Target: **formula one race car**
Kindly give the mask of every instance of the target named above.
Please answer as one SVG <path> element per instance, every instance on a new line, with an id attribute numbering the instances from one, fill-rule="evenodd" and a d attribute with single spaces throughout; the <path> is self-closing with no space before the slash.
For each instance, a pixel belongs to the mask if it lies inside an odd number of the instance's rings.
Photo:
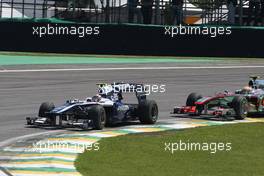
<path id="1" fill-rule="evenodd" d="M 157 103 L 153 100 L 148 100 L 145 92 L 143 84 L 125 83 L 115 83 L 113 84 L 99 84 L 98 94 L 92 97 L 89 97 L 84 100 L 67 100 L 65 104 L 55 107 L 53 103 L 47 102 L 42 103 L 39 109 L 38 117 L 26 117 L 27 125 L 44 126 L 69 126 L 80 127 L 84 129 L 92 128 L 100 130 L 104 128 L 104 126 L 110 126 L 114 124 L 126 121 L 137 120 L 144 124 L 153 124 L 157 121 L 158 117 L 158 108 Z M 122 102 L 123 98 L 123 92 L 134 92 L 136 96 L 138 103 L 134 104 L 126 104 Z"/>
<path id="2" fill-rule="evenodd" d="M 248 114 L 254 115 L 259 114 L 264 114 L 264 80 L 259 80 L 257 76 L 252 76 L 247 86 L 242 89 L 237 90 L 233 93 L 226 91 L 223 93 L 218 93 L 214 96 L 208 96 L 204 97 L 197 93 L 191 93 L 188 97 L 186 102 L 186 106 L 177 107 L 176 105 L 173 110 L 172 114 L 183 114 L 196 115 L 198 116 L 203 115 L 215 117 L 225 117 L 223 118 L 233 117 L 240 120 L 244 119 Z"/>

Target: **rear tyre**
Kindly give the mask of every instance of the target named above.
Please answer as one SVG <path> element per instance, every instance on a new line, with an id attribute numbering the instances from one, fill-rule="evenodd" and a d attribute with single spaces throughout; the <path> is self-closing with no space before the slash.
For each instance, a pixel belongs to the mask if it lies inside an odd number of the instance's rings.
<path id="1" fill-rule="evenodd" d="M 48 117 L 46 113 L 47 113 L 53 110 L 55 107 L 54 103 L 50 102 L 45 102 L 43 103 L 42 103 L 39 109 L 39 111 L 38 116 L 41 117 Z"/>
<path id="2" fill-rule="evenodd" d="M 106 113 L 106 118 L 105 127 L 111 127 L 115 124 L 112 122 L 113 112 L 113 108 L 112 107 L 110 108 L 106 107 L 104 108 Z"/>
<path id="3" fill-rule="evenodd" d="M 105 109 L 100 105 L 95 105 L 91 107 L 88 113 L 91 118 L 93 121 L 94 129 L 98 130 L 102 130 L 105 126 L 106 120 L 106 116 Z"/>
<path id="4" fill-rule="evenodd" d="M 158 108 L 157 103 L 153 100 L 145 100 L 139 104 L 138 113 L 139 119 L 142 124 L 155 124 L 158 118 Z"/>
<path id="5" fill-rule="evenodd" d="M 193 93 L 189 94 L 189 96 L 187 98 L 186 102 L 186 106 L 195 106 L 195 102 L 199 99 L 202 98 L 202 95 L 197 93 Z"/>
<path id="6" fill-rule="evenodd" d="M 242 120 L 246 118 L 248 111 L 248 102 L 246 98 L 242 96 L 236 96 L 232 101 L 232 106 L 235 112 L 235 119 L 240 120 Z"/>

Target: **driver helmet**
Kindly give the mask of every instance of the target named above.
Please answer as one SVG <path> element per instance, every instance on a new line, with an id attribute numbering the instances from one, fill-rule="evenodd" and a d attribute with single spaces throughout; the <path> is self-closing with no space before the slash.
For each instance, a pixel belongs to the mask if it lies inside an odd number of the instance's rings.
<path id="1" fill-rule="evenodd" d="M 252 87 L 248 86 L 247 86 L 243 87 L 243 89 L 241 91 L 242 93 L 247 94 L 251 92 L 252 91 Z"/>
<path id="2" fill-rule="evenodd" d="M 101 95 L 97 94 L 91 98 L 91 101 L 94 102 L 99 102 L 101 99 L 102 98 Z"/>
<path id="3" fill-rule="evenodd" d="M 106 98 L 111 95 L 113 91 L 112 91 L 111 87 L 104 86 L 104 87 L 99 88 L 98 93 L 101 97 Z"/>

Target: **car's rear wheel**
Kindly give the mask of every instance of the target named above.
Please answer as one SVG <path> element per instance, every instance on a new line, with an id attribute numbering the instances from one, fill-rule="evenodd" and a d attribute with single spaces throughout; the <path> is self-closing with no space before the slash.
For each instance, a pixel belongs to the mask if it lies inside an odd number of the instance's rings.
<path id="1" fill-rule="evenodd" d="M 105 127 L 112 127 L 114 124 L 114 122 L 113 122 L 111 117 L 113 116 L 113 108 L 111 107 L 106 107 L 104 108 L 106 113 L 106 118 Z"/>
<path id="2" fill-rule="evenodd" d="M 232 106 L 235 112 L 235 119 L 240 120 L 242 120 L 246 118 L 248 111 L 248 102 L 246 98 L 242 96 L 236 96 L 232 101 Z"/>
<path id="3" fill-rule="evenodd" d="M 197 93 L 193 93 L 189 94 L 189 96 L 187 98 L 186 102 L 186 106 L 195 106 L 195 103 L 197 100 L 202 98 L 202 95 Z"/>
<path id="4" fill-rule="evenodd" d="M 153 100 L 145 100 L 142 102 L 140 102 L 138 109 L 138 114 L 140 122 L 144 124 L 155 124 L 158 118 L 158 108 L 157 103 Z"/>
<path id="5" fill-rule="evenodd" d="M 88 113 L 90 118 L 93 120 L 94 129 L 98 130 L 102 130 L 105 126 L 106 120 L 106 113 L 104 107 L 100 105 L 95 105 L 90 108 Z"/>

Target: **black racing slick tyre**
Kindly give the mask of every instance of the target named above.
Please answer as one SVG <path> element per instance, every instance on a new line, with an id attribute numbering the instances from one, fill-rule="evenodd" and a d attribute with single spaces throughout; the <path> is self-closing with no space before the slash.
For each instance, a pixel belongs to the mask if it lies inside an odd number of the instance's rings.
<path id="1" fill-rule="evenodd" d="M 189 96 L 187 98 L 186 102 L 186 106 L 195 106 L 195 103 L 198 99 L 202 98 L 202 95 L 201 95 L 197 93 L 193 93 L 189 94 Z"/>
<path id="2" fill-rule="evenodd" d="M 54 103 L 50 102 L 46 102 L 42 103 L 39 109 L 39 111 L 38 116 L 41 117 L 47 117 L 46 113 L 52 111 L 55 107 Z"/>
<path id="3" fill-rule="evenodd" d="M 103 108 L 105 109 L 106 115 L 106 120 L 105 127 L 112 127 L 114 124 L 114 122 L 113 122 L 111 117 L 113 116 L 113 109 L 111 106 L 110 108 L 108 107 Z"/>
<path id="4" fill-rule="evenodd" d="M 100 105 L 95 105 L 91 107 L 88 112 L 89 116 L 93 121 L 93 126 L 95 130 L 101 130 L 105 127 L 106 121 L 106 113 L 104 107 Z"/>
<path id="5" fill-rule="evenodd" d="M 235 119 L 240 120 L 242 120 L 246 118 L 248 111 L 248 102 L 246 98 L 242 96 L 236 96 L 232 101 L 232 106 L 235 112 Z"/>
<path id="6" fill-rule="evenodd" d="M 158 118 L 158 108 L 157 103 L 153 100 L 145 100 L 141 102 L 140 103 L 138 109 L 138 113 L 139 119 L 142 124 L 155 124 Z"/>

